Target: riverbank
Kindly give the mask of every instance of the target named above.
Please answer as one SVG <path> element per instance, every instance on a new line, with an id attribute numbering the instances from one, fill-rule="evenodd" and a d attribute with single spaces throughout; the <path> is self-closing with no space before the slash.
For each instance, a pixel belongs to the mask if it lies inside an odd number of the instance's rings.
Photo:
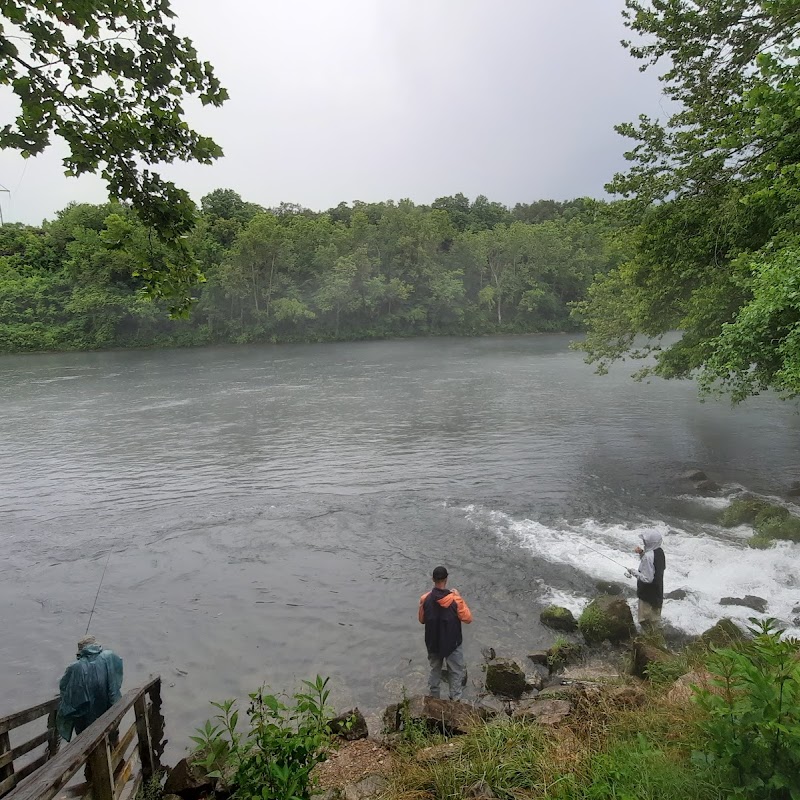
<path id="1" fill-rule="evenodd" d="M 569 653 L 561 637 L 548 652 L 531 652 L 527 668 L 486 652 L 484 691 L 469 703 L 405 696 L 384 711 L 379 729 L 369 731 L 357 708 L 325 724 L 335 737 L 315 739 L 316 750 L 302 749 L 308 741 L 309 704 L 315 714 L 314 683 L 307 684 L 295 705 L 285 705 L 284 721 L 293 720 L 300 738 L 286 726 L 285 738 L 296 742 L 290 759 L 272 732 L 268 738 L 272 751 L 261 751 L 261 763 L 283 764 L 299 775 L 308 768 L 296 794 L 326 800 L 421 800 L 542 798 L 720 800 L 734 793 L 749 798 L 783 798 L 782 792 L 763 793 L 758 786 L 765 776 L 786 779 L 787 761 L 775 758 L 744 768 L 732 753 L 722 754 L 727 736 L 739 734 L 754 749 L 772 736 L 769 726 L 776 713 L 788 725 L 798 711 L 791 706 L 799 690 L 798 642 L 782 642 L 780 633 L 767 624 L 749 634 L 726 620 L 680 649 L 669 650 L 660 634 L 592 648 L 573 639 Z M 200 750 L 169 777 L 165 790 L 187 800 L 205 796 L 221 800 L 261 787 L 263 798 L 279 798 L 271 775 L 255 776 L 248 758 L 267 743 L 263 731 L 242 747 L 216 748 L 217 752 L 239 750 L 237 758 L 209 756 L 223 738 L 200 733 Z M 793 656 L 783 685 L 786 696 L 782 710 L 763 708 L 772 698 L 758 697 L 745 672 L 728 676 L 728 689 L 720 677 L 735 660 L 748 664 L 762 680 L 774 677 L 770 657 L 783 647 Z M 763 721 L 743 720 L 746 731 L 736 729 L 736 717 L 746 715 L 751 706 L 764 712 Z M 224 708 L 217 722 L 221 731 L 230 727 L 230 708 Z M 797 746 L 797 735 L 790 732 L 778 749 Z M 244 775 L 251 781 L 248 791 L 236 782 Z M 258 731 L 264 720 L 250 709 Z"/>

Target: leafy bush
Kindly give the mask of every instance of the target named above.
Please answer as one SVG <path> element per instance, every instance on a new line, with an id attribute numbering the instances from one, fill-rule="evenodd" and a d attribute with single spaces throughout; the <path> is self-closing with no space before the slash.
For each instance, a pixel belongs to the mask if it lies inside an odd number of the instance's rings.
<path id="1" fill-rule="evenodd" d="M 204 768 L 210 777 L 217 778 L 228 784 L 237 800 L 309 800 L 312 786 L 311 770 L 326 758 L 326 747 L 330 740 L 330 711 L 326 705 L 329 695 L 328 680 L 318 676 L 314 682 L 303 681 L 304 690 L 293 694 L 291 705 L 286 705 L 273 695 L 267 694 L 263 688 L 251 695 L 248 709 L 249 729 L 244 733 L 237 731 L 239 713 L 233 700 L 211 704 L 221 711 L 215 718 L 217 723 L 207 722 L 192 739 L 199 747 L 196 764 Z"/>
<path id="2" fill-rule="evenodd" d="M 601 642 L 608 638 L 610 634 L 610 628 L 607 617 L 601 609 L 594 604 L 590 604 L 582 613 L 579 619 L 578 624 L 580 631 L 588 643 L 597 642 Z"/>
<path id="3" fill-rule="evenodd" d="M 785 637 L 773 618 L 760 623 L 752 617 L 750 631 L 755 637 L 740 644 L 738 649 L 725 648 L 714 651 L 708 659 L 708 668 L 712 675 L 712 688 L 696 688 L 696 700 L 709 716 L 699 724 L 706 737 L 708 754 L 723 765 L 733 770 L 738 779 L 738 794 L 753 800 L 794 800 L 800 796 L 800 649 L 800 640 Z"/>

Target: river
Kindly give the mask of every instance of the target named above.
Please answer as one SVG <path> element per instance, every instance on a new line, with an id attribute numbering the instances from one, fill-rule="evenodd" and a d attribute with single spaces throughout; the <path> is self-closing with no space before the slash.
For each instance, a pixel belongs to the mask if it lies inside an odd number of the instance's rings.
<path id="1" fill-rule="evenodd" d="M 596 377 L 560 335 L 363 343 L 7 356 L 0 358 L 0 606 L 4 609 L 0 649 L 0 714 L 50 696 L 85 627 L 106 564 L 91 631 L 124 657 L 128 687 L 154 673 L 162 674 L 172 756 L 210 712 L 207 700 L 246 695 L 264 682 L 279 690 L 318 673 L 332 676 L 336 704 L 372 708 L 425 686 L 425 653 L 415 609 L 433 566 L 443 562 L 474 612 L 465 643 L 473 681 L 477 680 L 483 645 L 517 657 L 553 641 L 537 620 L 541 607 L 554 600 L 579 611 L 597 579 L 625 580 L 623 570 L 596 552 L 633 567 L 638 531 L 655 525 L 665 533 L 667 589 L 686 588 L 688 597 L 665 605 L 666 620 L 679 629 L 696 633 L 719 618 L 721 596 L 755 594 L 769 599 L 771 615 L 788 620 L 800 599 L 798 546 L 784 543 L 767 552 L 746 549 L 747 529 L 721 530 L 714 521 L 726 498 L 699 499 L 679 475 L 697 465 L 732 492 L 743 489 L 769 496 L 800 477 L 800 415 L 773 397 L 759 397 L 735 409 L 725 401 L 700 403 L 691 383 L 633 383 L 624 368 Z M 749 610 L 728 607 L 727 612 L 745 619 Z"/>

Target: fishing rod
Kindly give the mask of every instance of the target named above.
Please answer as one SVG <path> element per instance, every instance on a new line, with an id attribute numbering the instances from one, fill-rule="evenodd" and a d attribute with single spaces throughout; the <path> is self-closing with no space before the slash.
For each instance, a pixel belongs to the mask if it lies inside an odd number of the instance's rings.
<path id="1" fill-rule="evenodd" d="M 103 570 L 94 601 L 90 614 L 85 633 L 86 636 L 88 634 L 92 619 L 97 603 L 104 578 L 110 559 L 113 550 L 109 550 L 108 556 Z"/>
<path id="2" fill-rule="evenodd" d="M 630 567 L 625 566 L 598 550 L 589 545 L 584 542 L 583 545 L 592 551 L 618 566 L 628 572 L 632 571 Z"/>

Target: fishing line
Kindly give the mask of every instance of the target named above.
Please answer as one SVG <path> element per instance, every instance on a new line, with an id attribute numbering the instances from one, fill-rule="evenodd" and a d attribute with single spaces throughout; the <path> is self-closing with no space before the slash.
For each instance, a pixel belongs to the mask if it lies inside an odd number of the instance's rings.
<path id="1" fill-rule="evenodd" d="M 91 610 L 90 615 L 85 633 L 85 635 L 89 633 L 89 629 L 103 582 L 104 578 L 110 559 L 113 550 L 109 550 L 109 552 L 101 577 L 100 581 L 95 598 L 94 603 Z"/>
<path id="2" fill-rule="evenodd" d="M 605 554 L 589 545 L 584 542 L 583 545 L 592 551 L 610 561 L 616 565 L 627 571 L 631 571 L 631 568 L 623 565 Z"/>

